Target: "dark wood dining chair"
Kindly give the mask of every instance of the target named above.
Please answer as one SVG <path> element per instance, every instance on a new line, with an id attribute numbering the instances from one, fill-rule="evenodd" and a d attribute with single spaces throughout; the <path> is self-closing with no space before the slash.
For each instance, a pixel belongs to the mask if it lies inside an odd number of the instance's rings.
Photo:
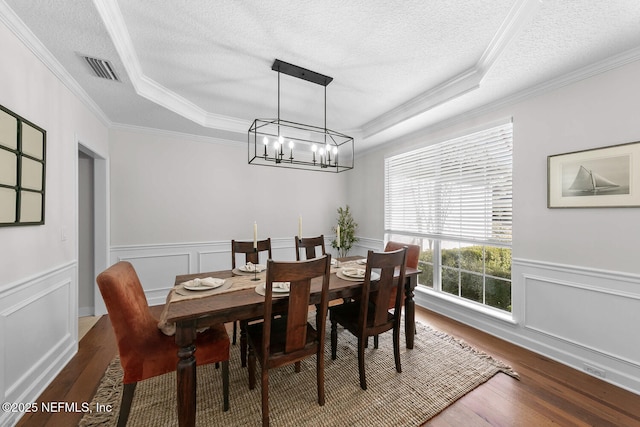
<path id="1" fill-rule="evenodd" d="M 325 404 L 324 378 L 324 356 L 325 326 L 328 304 L 328 293 L 330 273 L 330 254 L 310 260 L 291 262 L 280 262 L 268 261 L 265 291 L 264 322 L 247 325 L 247 334 L 249 345 L 249 361 L 248 365 L 250 390 L 255 388 L 256 360 L 261 364 L 262 421 L 263 426 L 269 426 L 269 369 L 298 363 L 304 359 L 316 355 L 317 392 L 319 406 Z M 286 312 L 286 316 L 273 317 L 273 282 L 291 282 Z M 317 277 L 322 277 L 322 291 L 316 314 L 317 330 L 308 322 L 311 287 L 311 280 Z"/>
<path id="2" fill-rule="evenodd" d="M 394 251 L 402 248 L 407 246 L 406 266 L 410 268 L 418 269 L 420 252 L 421 252 L 421 246 L 414 244 L 406 244 L 398 242 L 392 241 L 388 241 L 385 247 L 384 251 L 387 252 Z M 389 308 L 393 308 L 395 303 L 395 291 L 390 297 Z M 402 300 L 404 305 L 405 296 L 404 291 L 401 287 L 399 292 L 402 292 Z M 417 327 L 416 329 L 414 325 L 414 331 L 417 331 Z"/>
<path id="3" fill-rule="evenodd" d="M 259 264 L 259 257 L 261 253 L 266 252 L 267 259 L 272 259 L 271 238 L 266 239 L 257 241 L 257 250 L 254 249 L 254 241 L 241 241 L 233 240 L 231 241 L 232 261 L 232 269 L 236 269 L 236 255 L 244 255 L 244 264 L 250 262 L 254 264 Z"/>
<path id="4" fill-rule="evenodd" d="M 178 347 L 175 342 L 175 337 L 166 335 L 158 329 L 158 320 L 151 313 L 141 284 L 134 268 L 129 262 L 121 261 L 110 267 L 99 275 L 96 280 L 103 298 L 116 336 L 121 365 L 124 373 L 123 380 L 123 392 L 117 426 L 126 426 L 137 382 L 176 370 L 178 359 Z M 223 324 L 212 326 L 197 335 L 196 344 L 197 352 L 196 365 L 222 362 L 223 399 L 225 412 L 229 409 L 229 355 L 230 339 Z"/>
<path id="5" fill-rule="evenodd" d="M 331 356 L 334 361 L 337 357 L 337 325 L 340 324 L 357 338 L 360 385 L 363 390 L 367 389 L 364 358 L 364 350 L 369 337 L 393 330 L 393 343 L 395 367 L 397 372 L 401 372 L 400 350 L 399 346 L 400 322 L 402 307 L 402 291 L 405 277 L 406 247 L 396 251 L 388 252 L 368 252 L 364 281 L 362 287 L 362 293 L 359 299 L 339 305 L 333 306 L 329 309 L 331 326 Z M 393 311 L 388 306 L 390 295 L 395 289 L 396 295 Z M 371 280 L 372 270 L 376 271 L 380 276 L 376 282 Z M 394 277 L 395 269 L 399 269 L 399 275 Z"/>
<path id="6" fill-rule="evenodd" d="M 300 238 L 299 236 L 295 236 L 296 259 L 299 261 L 301 260 L 301 249 L 303 249 L 306 259 L 312 259 L 322 255 L 326 255 L 324 235 L 317 236 L 319 237 L 314 237 Z M 316 249 L 320 250 L 319 255 L 316 250 Z"/>
<path id="7" fill-rule="evenodd" d="M 239 265 L 244 265 L 250 262 L 254 264 L 259 264 L 260 254 L 266 252 L 266 259 L 272 259 L 271 238 L 256 241 L 257 251 L 254 247 L 254 241 L 243 241 L 231 240 L 232 265 L 232 269 L 236 269 L 237 257 L 244 255 L 243 259 L 244 263 Z M 247 352 L 247 347 L 246 340 L 242 331 L 242 326 L 246 322 L 254 320 L 252 319 L 241 321 L 241 336 L 240 340 L 241 350 L 241 366 L 246 368 Z M 237 341 L 238 327 L 238 320 L 233 323 L 232 343 L 235 345 Z"/>

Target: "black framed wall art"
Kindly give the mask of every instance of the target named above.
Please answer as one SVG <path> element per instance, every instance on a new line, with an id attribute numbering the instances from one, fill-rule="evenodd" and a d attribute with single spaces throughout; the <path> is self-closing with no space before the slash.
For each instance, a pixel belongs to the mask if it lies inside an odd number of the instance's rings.
<path id="1" fill-rule="evenodd" d="M 46 131 L 41 128 L 0 105 L 0 226 L 40 225 L 44 223 L 45 216 L 46 150 Z"/>

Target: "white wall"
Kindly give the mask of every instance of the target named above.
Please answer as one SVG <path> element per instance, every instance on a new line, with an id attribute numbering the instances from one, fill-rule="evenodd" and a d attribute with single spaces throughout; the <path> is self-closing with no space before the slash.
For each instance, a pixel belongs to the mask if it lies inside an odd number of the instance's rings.
<path id="1" fill-rule="evenodd" d="M 47 130 L 45 224 L 40 226 L 12 227 L 0 227 L 0 393 L 4 402 L 34 402 L 43 389 L 63 367 L 77 349 L 77 253 L 76 174 L 78 151 L 77 142 L 80 138 L 96 152 L 107 154 L 107 129 L 5 25 L 0 18 L 0 50 L 4 59 L 0 62 L 0 104 Z M 4 413 L 0 414 L 0 425 L 9 425 L 15 422 L 17 414 Z"/>
<path id="2" fill-rule="evenodd" d="M 640 208 L 550 209 L 546 207 L 547 175 L 546 164 L 548 155 L 631 142 L 640 141 L 640 79 L 640 62 L 636 62 L 468 120 L 461 118 L 455 126 L 431 132 L 427 130 L 401 141 L 394 141 L 392 148 L 372 151 L 358 159 L 358 167 L 349 182 L 348 199 L 361 226 L 359 233 L 382 246 L 384 225 L 382 189 L 385 157 L 420 146 L 440 141 L 511 116 L 514 124 L 513 187 L 513 323 L 499 320 L 473 308 L 459 306 L 428 291 L 417 293 L 416 300 L 420 304 L 580 369 L 594 372 L 588 365 L 602 371 L 607 380 L 640 394 L 640 343 L 637 339 L 637 326 L 640 322 L 640 264 L 637 259 L 640 230 Z M 375 190 L 365 195 L 360 189 L 366 185 Z"/>
<path id="3" fill-rule="evenodd" d="M 111 223 L 112 263 L 124 259 L 134 264 L 151 303 L 162 303 L 177 274 L 231 268 L 230 240 L 252 240 L 254 221 L 258 226 L 258 239 L 271 237 L 274 248 L 274 259 L 295 259 L 294 237 L 298 232 L 298 218 L 302 216 L 304 236 L 326 235 L 327 240 L 333 233 L 331 229 L 336 223 L 337 208 L 346 204 L 346 181 L 349 171 L 340 174 L 249 165 L 247 161 L 247 145 L 242 143 L 219 141 L 191 136 L 120 128 L 112 131 L 110 146 L 111 188 Z"/>

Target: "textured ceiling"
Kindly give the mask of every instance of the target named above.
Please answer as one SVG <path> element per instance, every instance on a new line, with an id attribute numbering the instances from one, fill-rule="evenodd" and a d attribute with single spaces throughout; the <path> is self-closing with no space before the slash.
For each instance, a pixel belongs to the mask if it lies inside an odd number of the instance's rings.
<path id="1" fill-rule="evenodd" d="M 327 88 L 327 127 L 356 136 L 356 150 L 363 150 L 420 129 L 547 84 L 569 75 L 578 78 L 594 65 L 640 59 L 640 0 L 593 1 L 483 0 L 432 1 L 406 0 L 401 2 L 310 0 L 299 1 L 113 0 L 76 1 L 0 0 L 0 15 L 18 31 L 31 32 L 76 84 L 110 125 L 145 127 L 243 141 L 252 119 L 277 116 L 277 75 L 270 67 L 276 58 L 335 78 Z M 324 87 L 281 75 L 281 118 L 321 126 L 324 120 Z M 80 54 L 110 60 L 122 82 L 112 82 L 94 77 Z"/>

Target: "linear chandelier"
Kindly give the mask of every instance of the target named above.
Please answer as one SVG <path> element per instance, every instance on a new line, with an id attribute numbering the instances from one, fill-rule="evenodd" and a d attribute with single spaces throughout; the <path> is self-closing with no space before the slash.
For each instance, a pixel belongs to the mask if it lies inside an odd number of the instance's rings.
<path id="1" fill-rule="evenodd" d="M 248 131 L 248 164 L 273 166 L 330 172 L 340 172 L 354 168 L 354 142 L 353 138 L 327 128 L 326 111 L 326 86 L 331 82 L 333 78 L 275 59 L 271 69 L 278 72 L 278 116 L 274 119 L 255 119 Z M 282 73 L 320 85 L 324 87 L 324 127 L 315 126 L 287 121 L 280 118 L 280 73 Z"/>

